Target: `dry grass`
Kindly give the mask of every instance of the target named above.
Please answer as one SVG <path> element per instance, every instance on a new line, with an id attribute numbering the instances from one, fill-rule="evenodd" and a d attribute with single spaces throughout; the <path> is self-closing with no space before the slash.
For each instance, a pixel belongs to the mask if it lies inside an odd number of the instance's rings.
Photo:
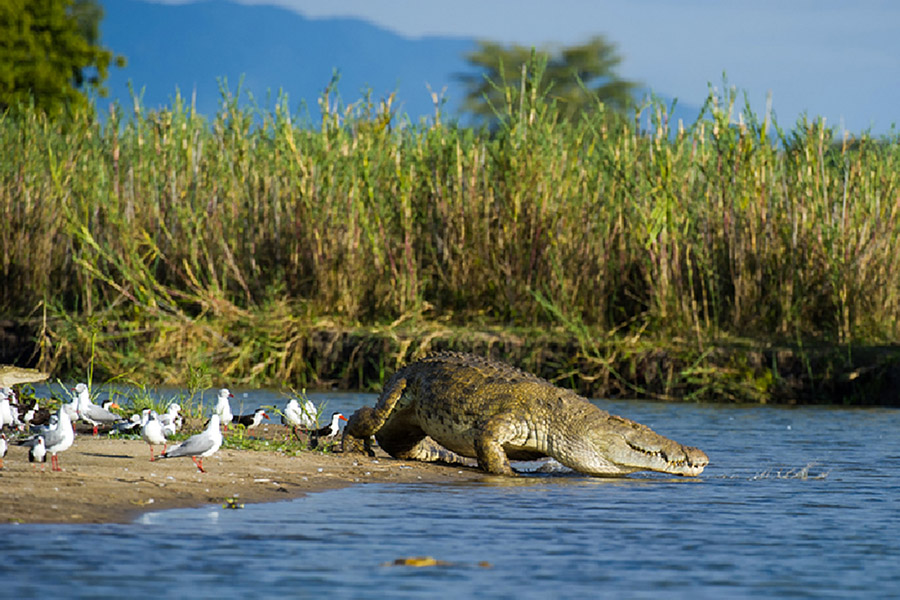
<path id="1" fill-rule="evenodd" d="M 743 108 L 738 116 L 735 93 L 711 94 L 703 116 L 688 128 L 670 123 L 665 106 L 651 102 L 625 121 L 600 111 L 577 123 L 558 121 L 553 104 L 526 91 L 510 90 L 508 111 L 497 131 L 475 131 L 446 124 L 439 113 L 427 122 L 411 123 L 396 115 L 389 99 L 380 103 L 367 98 L 345 107 L 323 96 L 321 123 L 301 123 L 282 100 L 271 110 L 256 109 L 225 96 L 220 112 L 208 120 L 177 97 L 171 108 L 123 117 L 118 109 L 103 123 L 86 116 L 53 123 L 36 114 L 0 117 L 0 256 L 0 311 L 43 322 L 42 361 L 45 366 L 86 365 L 95 339 L 95 363 L 100 372 L 143 372 L 150 381 L 184 381 L 193 369 L 213 368 L 223 377 L 304 385 L 318 367 L 307 362 L 311 331 L 360 326 L 383 330 L 424 320 L 449 326 L 548 328 L 561 325 L 578 338 L 582 356 L 596 356 L 597 344 L 615 338 L 686 339 L 700 351 L 724 335 L 850 343 L 896 339 L 900 331 L 900 145 L 896 137 L 840 136 L 819 120 L 803 120 L 787 131 Z"/>

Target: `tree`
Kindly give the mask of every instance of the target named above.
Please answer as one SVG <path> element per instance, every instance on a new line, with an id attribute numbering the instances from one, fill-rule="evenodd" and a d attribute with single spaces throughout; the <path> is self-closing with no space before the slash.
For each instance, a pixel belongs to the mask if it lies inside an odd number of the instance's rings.
<path id="1" fill-rule="evenodd" d="M 636 83 L 618 77 L 614 71 L 621 61 L 613 45 L 598 35 L 582 45 L 561 48 L 553 52 L 546 50 L 537 51 L 517 45 L 505 47 L 494 42 L 480 41 L 477 49 L 466 56 L 468 62 L 480 72 L 458 75 L 467 88 L 467 94 L 463 109 L 482 119 L 493 120 L 497 109 L 503 109 L 505 87 L 517 88 L 521 83 L 523 65 L 529 65 L 533 56 L 546 65 L 541 75 L 538 92 L 557 102 L 561 117 L 571 119 L 582 113 L 598 110 L 598 101 L 619 112 L 631 104 Z"/>
<path id="2" fill-rule="evenodd" d="M 103 97 L 106 93 L 103 83 L 107 76 L 110 63 L 124 67 L 124 59 L 99 45 L 99 24 L 104 13 L 96 0 L 0 0 L 0 111 L 15 110 L 32 102 L 38 109 L 53 114 L 87 105 L 88 101 L 86 92 L 95 92 Z"/>

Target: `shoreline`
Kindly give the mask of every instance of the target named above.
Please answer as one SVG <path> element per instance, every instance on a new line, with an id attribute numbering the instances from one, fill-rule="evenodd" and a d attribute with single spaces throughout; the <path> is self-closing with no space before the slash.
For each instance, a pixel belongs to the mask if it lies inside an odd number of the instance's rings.
<path id="1" fill-rule="evenodd" d="M 0 472 L 0 512 L 5 523 L 129 523 L 145 512 L 178 508 L 194 508 L 212 504 L 223 505 L 229 497 L 240 503 L 274 502 L 298 498 L 307 494 L 367 483 L 441 483 L 477 480 L 485 475 L 473 468 L 401 461 L 380 453 L 375 459 L 359 453 L 348 455 L 305 450 L 296 457 L 273 451 L 222 449 L 204 460 L 205 473 L 200 473 L 189 458 L 166 459 L 150 462 L 148 445 L 144 441 L 79 435 L 71 448 L 59 455 L 62 472 L 51 472 L 48 458 L 45 471 L 28 462 L 28 448 L 11 445 Z"/>

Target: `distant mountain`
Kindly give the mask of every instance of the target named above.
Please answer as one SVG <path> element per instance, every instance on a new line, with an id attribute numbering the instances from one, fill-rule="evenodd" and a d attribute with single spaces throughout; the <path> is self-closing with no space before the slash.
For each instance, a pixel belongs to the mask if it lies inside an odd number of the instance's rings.
<path id="1" fill-rule="evenodd" d="M 127 82 L 131 81 L 137 93 L 144 89 L 143 104 L 148 109 L 171 105 L 177 88 L 188 103 L 195 92 L 197 111 L 212 117 L 217 111 L 221 97 L 218 80 L 224 78 L 233 94 L 243 75 L 243 91 L 249 91 L 260 105 L 270 108 L 280 89 L 287 93 L 292 112 L 305 105 L 314 121 L 318 121 L 318 101 L 336 69 L 340 74 L 338 90 L 344 102 L 355 102 L 370 88 L 376 101 L 396 91 L 400 112 L 408 114 L 414 122 L 435 112 L 428 86 L 439 94 L 446 86 L 444 114 L 455 117 L 466 93 L 454 75 L 471 69 L 463 56 L 476 47 L 473 39 L 429 37 L 411 40 L 359 19 L 310 19 L 286 9 L 261 5 L 244 5 L 225 1 L 164 4 L 135 0 L 101 0 L 106 16 L 101 24 L 102 44 L 127 58 L 126 69 L 111 68 L 107 83 L 111 100 L 118 100 L 128 109 L 132 104 Z M 699 109 L 679 102 L 672 123 L 679 118 L 690 124 L 695 119 Z"/>
<path id="2" fill-rule="evenodd" d="M 249 90 L 262 106 L 272 106 L 265 100 L 270 91 L 274 100 L 280 88 L 287 93 L 292 111 L 305 102 L 314 120 L 318 114 L 317 101 L 337 70 L 341 73 L 338 88 L 344 102 L 357 101 L 369 87 L 377 101 L 396 90 L 401 110 L 415 119 L 434 112 L 428 84 L 436 93 L 447 87 L 445 112 L 455 114 L 462 100 L 461 88 L 453 75 L 468 68 L 463 55 L 474 47 L 474 40 L 445 38 L 407 39 L 360 20 L 346 19 L 313 20 L 279 7 L 249 6 L 227 2 L 204 2 L 176 5 L 159 4 L 130 0 L 102 0 L 105 16 L 101 26 L 103 45 L 128 58 L 126 69 L 111 68 L 107 84 L 111 97 L 130 107 L 129 79 L 137 92 L 144 88 L 143 104 L 149 108 L 171 105 L 177 87 L 187 100 L 196 90 L 197 110 L 210 116 L 216 112 L 220 99 L 217 78 L 226 78 L 232 93 L 243 75 L 243 90 Z"/>

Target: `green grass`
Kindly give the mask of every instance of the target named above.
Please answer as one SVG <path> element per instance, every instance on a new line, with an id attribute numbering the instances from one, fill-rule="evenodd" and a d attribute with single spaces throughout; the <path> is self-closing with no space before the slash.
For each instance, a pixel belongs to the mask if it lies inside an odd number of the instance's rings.
<path id="1" fill-rule="evenodd" d="M 755 338 L 795 344 L 859 344 L 896 340 L 900 331 L 900 142 L 895 134 L 879 138 L 836 131 L 819 119 L 801 119 L 789 129 L 739 103 L 734 90 L 712 93 L 697 123 L 671 123 L 666 106 L 651 101 L 625 119 L 600 110 L 579 122 L 559 121 L 552 101 L 513 88 L 496 131 L 471 130 L 448 123 L 442 114 L 415 124 L 396 114 L 390 102 L 362 99 L 346 106 L 324 96 L 322 121 L 313 124 L 293 114 L 283 98 L 268 110 L 225 94 L 218 115 L 200 116 L 177 95 L 171 107 L 152 111 L 138 105 L 132 118 L 116 109 L 103 124 L 86 115 L 52 123 L 38 114 L 0 115 L 0 252 L 0 312 L 37 324 L 41 365 L 56 372 L 84 372 L 93 355 L 93 368 L 106 376 L 124 372 L 130 380 L 183 383 L 193 377 L 253 384 L 304 386 L 322 379 L 312 356 L 343 357 L 319 332 L 365 330 L 395 341 L 383 371 L 417 349 L 392 332 L 420 325 L 435 332 L 499 327 L 542 332 L 561 328 L 577 340 L 577 355 L 586 360 L 603 356 L 599 349 L 617 340 L 673 340 L 693 347 L 698 357 L 721 339 Z M 703 378 L 700 366 L 686 376 Z"/>

